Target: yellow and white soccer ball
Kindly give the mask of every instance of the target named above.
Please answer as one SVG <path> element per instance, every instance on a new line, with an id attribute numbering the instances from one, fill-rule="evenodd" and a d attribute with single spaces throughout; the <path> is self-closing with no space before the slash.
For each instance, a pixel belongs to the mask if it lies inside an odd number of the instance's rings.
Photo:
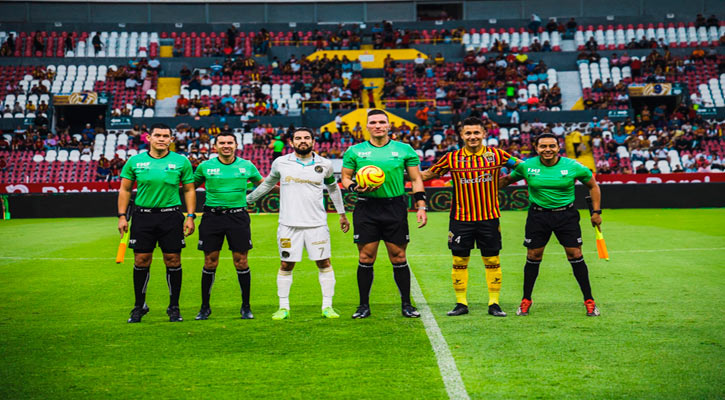
<path id="1" fill-rule="evenodd" d="M 357 183 L 361 188 L 372 187 L 378 187 L 384 183 L 385 179 L 385 175 L 384 171 L 380 168 L 373 165 L 369 165 L 364 167 L 357 171 L 356 175 L 356 179 Z"/>

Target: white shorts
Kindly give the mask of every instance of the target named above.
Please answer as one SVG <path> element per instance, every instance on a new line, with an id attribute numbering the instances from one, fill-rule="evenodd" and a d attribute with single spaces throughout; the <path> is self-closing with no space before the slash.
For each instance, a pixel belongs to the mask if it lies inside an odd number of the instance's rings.
<path id="1" fill-rule="evenodd" d="M 327 225 L 316 227 L 292 227 L 284 225 L 279 225 L 277 233 L 278 247 L 281 261 L 290 262 L 298 262 L 302 260 L 303 246 L 307 251 L 310 260 L 315 261 L 327 259 L 331 257 L 331 249 L 329 229 Z"/>

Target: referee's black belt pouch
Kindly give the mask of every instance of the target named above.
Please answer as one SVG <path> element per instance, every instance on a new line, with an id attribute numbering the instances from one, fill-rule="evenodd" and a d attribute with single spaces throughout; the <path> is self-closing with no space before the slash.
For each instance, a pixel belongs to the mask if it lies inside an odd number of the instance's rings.
<path id="1" fill-rule="evenodd" d="M 551 209 L 547 208 L 544 208 L 534 203 L 531 203 L 530 208 L 531 210 L 543 212 L 554 212 L 565 211 L 573 207 L 575 203 L 571 203 L 565 206 Z"/>
<path id="2" fill-rule="evenodd" d="M 136 207 L 133 212 L 144 213 L 160 213 L 175 212 L 180 211 L 180 206 L 176 206 L 172 207 L 156 208 L 150 208 Z"/>
<path id="3" fill-rule="evenodd" d="M 221 214 L 232 214 L 246 211 L 246 208 L 242 207 L 236 208 L 230 208 L 212 207 L 204 206 L 202 210 L 206 213 Z"/>

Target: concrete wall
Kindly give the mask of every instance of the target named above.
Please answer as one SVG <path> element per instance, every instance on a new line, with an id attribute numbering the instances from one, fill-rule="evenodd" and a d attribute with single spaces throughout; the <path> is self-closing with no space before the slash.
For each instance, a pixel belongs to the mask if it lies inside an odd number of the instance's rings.
<path id="1" fill-rule="evenodd" d="M 382 20 L 403 21 L 416 21 L 416 5 L 424 1 L 356 2 L 286 3 L 240 3 L 212 2 L 187 3 L 153 2 L 148 3 L 52 2 L 20 1 L 16 2 L 3 2 L 0 6 L 0 22 L 45 23 L 49 22 L 168 23 L 184 22 L 189 23 L 287 23 L 291 22 L 304 23 L 350 21 L 378 22 Z M 684 3 L 679 0 L 472 0 L 463 2 L 463 20 L 514 19 L 528 19 L 533 12 L 543 17 L 603 17 L 609 15 L 620 17 L 650 16 L 663 19 L 667 13 L 673 13 L 678 17 L 691 19 L 697 13 L 722 15 L 725 11 L 725 0 L 694 0 Z"/>

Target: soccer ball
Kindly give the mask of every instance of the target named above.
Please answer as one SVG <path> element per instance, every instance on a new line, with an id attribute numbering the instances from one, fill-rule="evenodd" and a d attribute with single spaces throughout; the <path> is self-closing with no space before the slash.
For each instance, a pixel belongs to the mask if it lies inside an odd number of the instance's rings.
<path id="1" fill-rule="evenodd" d="M 364 167 L 357 171 L 356 176 L 357 183 L 361 188 L 372 187 L 377 187 L 383 184 L 385 180 L 385 175 L 384 171 L 380 168 L 373 165 L 369 165 Z"/>

